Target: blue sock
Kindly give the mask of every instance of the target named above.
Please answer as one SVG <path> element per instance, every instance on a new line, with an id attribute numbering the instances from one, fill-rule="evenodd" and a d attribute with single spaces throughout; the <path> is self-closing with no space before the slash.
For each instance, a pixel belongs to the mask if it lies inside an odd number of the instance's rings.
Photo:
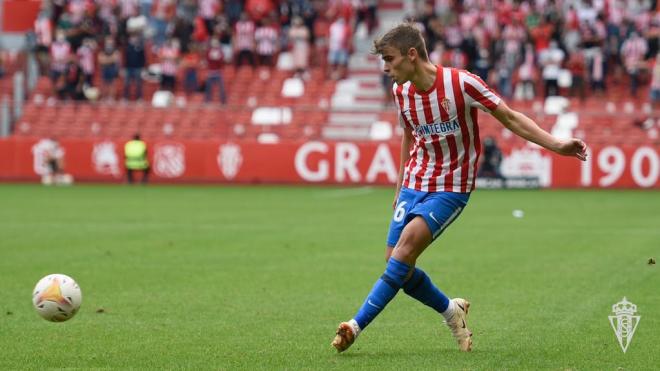
<path id="1" fill-rule="evenodd" d="M 411 277 L 403 286 L 404 292 L 415 299 L 441 313 L 447 310 L 449 303 L 449 298 L 434 285 L 427 274 L 419 268 L 416 267 Z"/>
<path id="2" fill-rule="evenodd" d="M 354 319 L 362 330 L 380 313 L 396 294 L 403 285 L 405 279 L 411 268 L 410 266 L 393 258 L 389 258 L 385 272 L 377 282 L 376 282 Z"/>

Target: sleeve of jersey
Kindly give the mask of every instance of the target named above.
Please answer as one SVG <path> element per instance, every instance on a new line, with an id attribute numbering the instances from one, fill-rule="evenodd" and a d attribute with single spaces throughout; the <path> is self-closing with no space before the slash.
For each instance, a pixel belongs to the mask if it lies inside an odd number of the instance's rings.
<path id="1" fill-rule="evenodd" d="M 394 102 L 397 106 L 397 115 L 399 126 L 404 129 L 409 126 L 405 117 L 402 113 L 403 103 L 403 97 L 401 93 L 397 88 L 397 84 L 396 86 L 395 84 L 392 90 L 393 92 Z"/>
<path id="2" fill-rule="evenodd" d="M 475 107 L 489 113 L 496 109 L 501 102 L 501 98 L 491 90 L 481 78 L 466 71 L 463 75 L 464 90 L 467 94 L 469 98 L 468 100 L 471 107 Z"/>

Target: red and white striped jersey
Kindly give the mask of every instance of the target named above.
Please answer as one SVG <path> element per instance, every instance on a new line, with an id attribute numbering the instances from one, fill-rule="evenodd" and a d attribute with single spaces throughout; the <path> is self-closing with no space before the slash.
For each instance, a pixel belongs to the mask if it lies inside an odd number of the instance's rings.
<path id="1" fill-rule="evenodd" d="M 176 75 L 177 71 L 177 67 L 179 55 L 179 51 L 178 47 L 167 45 L 162 47 L 159 53 L 161 64 L 160 62 L 161 70 L 162 74 L 170 76 Z"/>
<path id="2" fill-rule="evenodd" d="M 273 55 L 277 51 L 278 33 L 277 29 L 271 26 L 264 26 L 256 29 L 255 34 L 256 48 L 257 54 L 262 55 Z"/>
<path id="3" fill-rule="evenodd" d="M 119 0 L 120 11 L 120 15 L 121 19 L 124 19 L 139 15 L 139 0 Z"/>
<path id="4" fill-rule="evenodd" d="M 35 32 L 37 40 L 38 45 L 46 46 L 50 46 L 52 42 L 53 38 L 53 34 L 52 23 L 48 18 L 44 17 L 38 17 L 35 21 Z"/>
<path id="5" fill-rule="evenodd" d="M 66 68 L 67 63 L 71 52 L 71 48 L 70 44 L 66 41 L 56 41 L 51 44 L 50 50 L 51 60 L 51 69 L 55 71 L 63 72 Z"/>
<path id="6" fill-rule="evenodd" d="M 245 21 L 238 21 L 235 25 L 235 46 L 236 50 L 248 50 L 253 51 L 255 42 L 254 37 L 255 29 L 255 25 L 252 21 L 249 20 Z"/>
<path id="7" fill-rule="evenodd" d="M 214 19 L 218 13 L 221 7 L 220 0 L 199 0 L 198 11 L 199 16 L 207 20 Z"/>
<path id="8" fill-rule="evenodd" d="M 470 192 L 474 187 L 478 161 L 481 150 L 477 114 L 477 108 L 491 113 L 500 103 L 501 99 L 478 77 L 464 70 L 438 66 L 436 79 L 433 86 L 428 91 L 419 91 L 409 82 L 393 85 L 393 92 L 398 105 L 399 122 L 401 126 L 412 130 L 414 141 L 411 150 L 411 156 L 405 165 L 405 170 L 402 187 L 428 192 Z"/>
<path id="9" fill-rule="evenodd" d="M 79 47 L 76 53 L 78 57 L 79 65 L 84 74 L 93 74 L 94 72 L 95 66 L 94 62 L 95 58 L 95 53 L 93 49 L 86 45 L 82 45 L 84 46 Z"/>

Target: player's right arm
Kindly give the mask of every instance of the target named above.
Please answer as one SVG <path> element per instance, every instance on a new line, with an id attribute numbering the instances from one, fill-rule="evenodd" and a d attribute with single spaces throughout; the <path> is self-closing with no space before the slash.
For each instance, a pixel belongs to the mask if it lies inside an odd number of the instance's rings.
<path id="1" fill-rule="evenodd" d="M 405 172 L 405 165 L 410 157 L 410 149 L 413 141 L 413 137 L 412 130 L 406 126 L 403 131 L 401 146 L 399 170 L 397 179 L 395 196 L 393 203 L 393 208 L 395 208 L 403 181 L 403 177 Z"/>

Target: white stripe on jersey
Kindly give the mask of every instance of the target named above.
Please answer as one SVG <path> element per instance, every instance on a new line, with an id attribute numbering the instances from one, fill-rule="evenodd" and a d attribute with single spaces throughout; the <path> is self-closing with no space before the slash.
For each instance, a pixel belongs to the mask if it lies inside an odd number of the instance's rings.
<path id="1" fill-rule="evenodd" d="M 435 150 L 435 145 L 440 139 L 438 135 L 431 135 L 431 141 L 424 142 L 425 150 L 428 156 L 428 160 L 426 162 L 426 168 L 423 174 L 421 187 L 424 189 L 429 189 L 431 182 L 435 187 L 436 180 L 432 178 L 436 165 L 442 166 L 443 157 L 443 153 Z M 435 117 L 440 117 L 433 114 L 432 109 L 431 110 L 431 115 L 427 115 L 427 109 L 424 109 L 425 105 L 421 109 L 421 114 L 417 114 L 419 118 L 423 118 L 427 122 L 433 122 Z M 429 105 L 431 108 L 430 102 L 437 93 L 433 91 L 428 96 Z"/>

